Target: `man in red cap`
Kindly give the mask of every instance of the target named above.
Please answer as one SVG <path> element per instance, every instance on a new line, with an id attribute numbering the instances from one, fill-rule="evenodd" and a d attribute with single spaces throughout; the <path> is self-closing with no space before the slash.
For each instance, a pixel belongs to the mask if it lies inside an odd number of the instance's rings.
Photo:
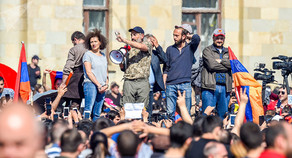
<path id="1" fill-rule="evenodd" d="M 203 50 L 203 54 L 202 58 L 203 58 L 202 81 L 202 94 L 203 112 L 208 106 L 215 107 L 218 112 L 219 116 L 223 119 L 225 114 L 228 109 L 228 104 L 230 97 L 230 93 L 232 89 L 232 80 L 231 67 L 229 59 L 228 48 L 223 47 L 225 39 L 225 30 L 218 28 L 213 32 L 213 44 L 207 47 Z"/>

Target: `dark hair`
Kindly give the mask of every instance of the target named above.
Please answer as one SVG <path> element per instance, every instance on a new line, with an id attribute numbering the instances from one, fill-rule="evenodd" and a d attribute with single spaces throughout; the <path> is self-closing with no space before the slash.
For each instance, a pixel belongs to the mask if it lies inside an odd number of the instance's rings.
<path id="1" fill-rule="evenodd" d="M 77 129 L 73 128 L 74 129 L 68 129 L 62 134 L 61 139 L 61 143 L 60 147 L 63 153 L 64 152 L 68 152 L 72 153 L 77 151 L 78 147 L 81 143 L 83 143 L 82 137 L 81 136 Z"/>
<path id="2" fill-rule="evenodd" d="M 193 130 L 191 125 L 183 121 L 181 121 L 176 124 L 173 125 L 170 129 L 170 139 L 171 147 L 178 148 L 182 147 L 185 142 L 188 138 L 192 137 L 192 134 Z"/>
<path id="3" fill-rule="evenodd" d="M 3 81 L 4 83 L 4 79 L 1 75 L 0 77 L 0 81 Z"/>
<path id="4" fill-rule="evenodd" d="M 81 39 L 85 40 L 85 36 L 82 32 L 78 31 L 75 31 L 71 36 L 71 41 L 74 41 L 75 37 L 77 39 Z"/>
<path id="5" fill-rule="evenodd" d="M 43 87 L 41 84 L 36 84 L 34 87 L 33 95 L 37 94 L 38 93 L 40 88 Z"/>
<path id="6" fill-rule="evenodd" d="M 108 145 L 107 136 L 103 133 L 99 132 L 95 132 L 91 137 L 90 142 L 90 147 L 92 151 L 91 157 L 93 158 L 97 158 L 102 157 L 101 155 L 103 152 L 101 151 L 104 151 L 105 157 L 105 155 L 109 155 L 108 149 Z"/>
<path id="7" fill-rule="evenodd" d="M 218 127 L 222 128 L 223 124 L 223 123 L 220 117 L 218 116 L 207 116 L 204 120 L 202 124 L 202 132 L 205 133 L 209 133 L 213 131 L 216 127 Z"/>
<path id="8" fill-rule="evenodd" d="M 90 135 L 90 134 L 93 124 L 93 122 L 89 120 L 82 120 L 78 123 L 77 128 L 77 129 L 83 131 L 86 135 L 88 140 Z"/>
<path id="9" fill-rule="evenodd" d="M 205 117 L 203 116 L 197 116 L 194 121 L 193 124 L 193 137 L 199 137 L 203 134 L 202 129 L 202 124 Z"/>
<path id="10" fill-rule="evenodd" d="M 116 116 L 120 117 L 120 115 L 117 111 L 113 110 L 112 110 L 108 112 L 108 118 L 113 121 L 114 120 Z"/>
<path id="11" fill-rule="evenodd" d="M 269 127 L 268 129 L 267 127 L 265 139 L 267 146 L 267 148 L 272 147 L 274 147 L 275 140 L 279 135 L 283 135 L 286 139 L 287 137 L 287 135 L 284 128 L 282 123 L 278 123 L 274 125 Z"/>
<path id="12" fill-rule="evenodd" d="M 118 137 L 117 142 L 117 147 L 118 151 L 122 157 L 125 156 L 135 156 L 139 142 L 139 140 L 138 136 L 131 131 L 130 130 L 126 130 L 122 132 L 121 133 Z"/>
<path id="13" fill-rule="evenodd" d="M 248 123 L 243 124 L 240 129 L 240 138 L 243 143 L 248 149 L 248 150 L 252 149 L 256 149 L 257 147 L 261 146 L 263 140 L 262 138 L 262 134 L 259 127 L 254 123 L 250 122 L 246 122 Z"/>
<path id="14" fill-rule="evenodd" d="M 181 29 L 182 30 L 181 35 L 184 36 L 182 35 L 187 35 L 188 33 L 189 32 L 185 29 L 181 27 L 175 27 L 175 29 Z"/>
<path id="15" fill-rule="evenodd" d="M 93 124 L 92 129 L 93 132 L 101 131 L 100 130 L 111 126 L 115 124 L 114 123 L 108 119 L 106 118 L 101 118 L 97 119 Z"/>
<path id="16" fill-rule="evenodd" d="M 90 50 L 92 50 L 90 43 L 90 39 L 94 37 L 97 37 L 101 44 L 100 46 L 100 50 L 102 50 L 106 48 L 108 42 L 105 36 L 102 35 L 100 30 L 96 29 L 93 29 L 92 31 L 88 33 L 85 39 L 85 47 Z"/>

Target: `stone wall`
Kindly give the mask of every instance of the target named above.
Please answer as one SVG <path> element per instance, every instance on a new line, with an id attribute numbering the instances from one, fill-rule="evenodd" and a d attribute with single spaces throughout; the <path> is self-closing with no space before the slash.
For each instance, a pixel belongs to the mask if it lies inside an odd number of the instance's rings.
<path id="1" fill-rule="evenodd" d="M 253 70 L 258 63 L 266 63 L 266 67 L 270 69 L 273 67 L 271 57 L 281 55 L 292 56 L 291 50 L 292 46 L 291 43 L 292 31 L 291 27 L 292 21 L 292 0 L 283 0 L 279 1 L 275 0 L 223 0 L 223 28 L 225 28 L 227 33 L 226 40 L 226 45 L 230 46 L 243 64 L 253 76 Z M 276 71 L 276 80 L 282 83 L 282 79 L 280 71 Z"/>

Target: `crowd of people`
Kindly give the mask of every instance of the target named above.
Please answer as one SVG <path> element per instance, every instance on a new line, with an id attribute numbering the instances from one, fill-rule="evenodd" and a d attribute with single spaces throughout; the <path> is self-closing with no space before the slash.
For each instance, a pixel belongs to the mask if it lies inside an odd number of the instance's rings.
<path id="1" fill-rule="evenodd" d="M 292 157 L 292 126 L 291 105 L 288 104 L 288 90 L 280 85 L 275 87 L 270 96 L 270 104 L 262 106 L 266 113 L 259 118 L 259 124 L 245 121 L 245 113 L 249 99 L 245 88 L 241 88 L 236 100 L 235 89 L 232 78 L 231 65 L 229 59 L 228 49 L 224 47 L 225 31 L 219 28 L 214 30 L 211 45 L 203 49 L 201 57 L 195 58 L 200 41 L 199 35 L 193 34 L 191 26 L 187 24 L 174 27 L 173 36 L 174 44 L 170 46 L 164 51 L 155 36 L 151 34 L 145 34 L 144 30 L 139 26 L 129 29 L 131 40 L 126 39 L 116 32 L 116 40 L 124 44 L 127 51 L 119 65 L 124 74 L 123 78 L 124 82 L 122 92 L 116 82 L 109 83 L 109 80 L 121 80 L 119 79 L 109 79 L 107 55 L 104 50 L 107 46 L 108 40 L 98 29 L 91 30 L 86 36 L 81 32 L 77 31 L 72 34 L 71 39 L 73 46 L 70 50 L 61 76 L 55 79 L 51 88 L 47 86 L 46 75 L 52 72 L 44 69 L 42 84 L 36 84 L 41 77 L 41 70 L 38 64 L 40 58 L 36 55 L 32 57 L 28 69 L 31 87 L 35 96 L 44 94 L 45 99 L 41 102 L 13 103 L 14 91 L 8 88 L 4 88 L 5 79 L 0 76 L 0 157 L 25 157 L 96 158 L 142 158 L 219 157 Z M 136 106 L 142 103 L 144 107 L 137 117 L 133 117 L 126 106 L 130 104 Z M 56 94 L 45 96 L 46 92 L 53 92 L 48 94 Z M 198 66 L 194 66 L 195 62 L 199 62 Z M 191 103 L 194 97 L 195 103 Z"/>

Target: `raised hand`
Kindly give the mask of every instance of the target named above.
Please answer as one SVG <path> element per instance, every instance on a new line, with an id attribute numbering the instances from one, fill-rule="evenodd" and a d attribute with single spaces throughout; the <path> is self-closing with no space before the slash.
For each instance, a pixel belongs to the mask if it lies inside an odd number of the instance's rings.
<path id="1" fill-rule="evenodd" d="M 186 106 L 185 100 L 185 96 L 186 92 L 184 91 L 182 95 L 181 92 L 178 90 L 177 104 L 179 108 Z"/>
<path id="2" fill-rule="evenodd" d="M 246 93 L 246 89 L 245 87 L 243 92 L 241 87 L 240 92 L 240 102 L 246 104 L 247 104 L 248 100 L 248 97 Z"/>

